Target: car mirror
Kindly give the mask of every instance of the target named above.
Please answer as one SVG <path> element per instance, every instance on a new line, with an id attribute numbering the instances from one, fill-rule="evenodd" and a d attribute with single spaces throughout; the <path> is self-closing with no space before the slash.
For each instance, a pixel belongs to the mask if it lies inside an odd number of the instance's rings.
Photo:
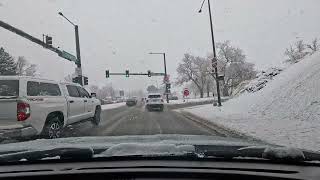
<path id="1" fill-rule="evenodd" d="M 91 97 L 96 97 L 96 93 L 91 93 Z"/>

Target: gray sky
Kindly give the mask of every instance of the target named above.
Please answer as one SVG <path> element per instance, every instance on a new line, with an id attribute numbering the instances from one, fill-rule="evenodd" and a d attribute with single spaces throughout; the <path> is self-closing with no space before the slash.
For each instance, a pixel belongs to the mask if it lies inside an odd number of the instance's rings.
<path id="1" fill-rule="evenodd" d="M 134 77 L 127 78 L 113 76 L 109 79 L 105 79 L 105 70 L 109 68 L 111 72 L 124 72 L 126 68 L 132 72 L 163 71 L 163 62 L 161 56 L 149 55 L 150 51 L 167 53 L 168 71 L 171 76 L 171 80 L 175 79 L 177 65 L 186 52 L 201 56 L 205 56 L 211 52 L 211 46 L 208 13 L 206 3 L 202 14 L 197 13 L 202 0 L 23 0 L 0 0 L 0 19 L 41 39 L 43 33 L 51 35 L 53 39 L 53 44 L 75 55 L 74 31 L 72 26 L 58 15 L 58 11 L 62 11 L 66 16 L 79 26 L 80 31 L 81 53 L 84 74 L 88 76 L 90 84 L 102 85 L 106 83 L 112 83 L 115 87 L 123 89 L 133 89 L 144 88 L 150 84 L 160 83 L 162 78 Z M 255 63 L 258 70 L 281 64 L 284 59 L 283 52 L 288 45 L 300 38 L 309 41 L 315 37 L 320 37 L 319 10 L 320 0 L 211 0 L 214 17 L 214 28 L 216 41 L 230 40 L 235 45 L 243 49 L 247 56 L 248 61 Z M 0 44 L 14 56 L 25 56 L 30 62 L 38 65 L 41 75 L 47 78 L 59 80 L 74 71 L 75 65 L 60 58 L 55 54 L 16 35 L 4 29 L 0 29 Z"/>

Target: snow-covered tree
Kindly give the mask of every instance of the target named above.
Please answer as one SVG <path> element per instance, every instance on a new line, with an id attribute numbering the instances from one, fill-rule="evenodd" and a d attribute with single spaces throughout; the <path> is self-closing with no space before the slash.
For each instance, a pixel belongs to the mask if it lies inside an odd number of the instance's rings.
<path id="1" fill-rule="evenodd" d="M 216 44 L 218 48 L 217 50 L 218 58 L 217 56 L 218 61 L 217 66 L 218 70 L 218 74 L 224 76 L 224 80 L 221 83 L 221 88 L 223 96 L 229 96 L 229 94 L 232 94 L 233 89 L 241 83 L 241 82 L 255 78 L 256 72 L 254 69 L 254 64 L 246 62 L 246 57 L 242 49 L 235 47 L 230 44 L 230 41 L 224 41 L 226 42 Z M 211 58 L 213 57 L 209 55 L 208 60 L 209 62 Z M 212 67 L 209 67 L 208 71 L 212 71 Z M 213 78 L 215 79 L 215 75 L 211 74 Z"/>
<path id="2" fill-rule="evenodd" d="M 291 64 L 299 62 L 302 59 L 308 54 L 310 53 L 306 51 L 306 44 L 304 44 L 303 40 L 298 40 L 294 45 L 294 46 L 291 45 L 290 47 L 286 49 L 285 54 L 286 55 L 288 59 L 285 61 L 290 63 L 292 63 Z"/>
<path id="3" fill-rule="evenodd" d="M 320 50 L 320 46 L 318 40 L 318 38 L 314 38 L 310 45 L 309 43 L 307 46 L 307 48 L 311 50 L 311 54 L 313 54 L 315 52 Z"/>
<path id="4" fill-rule="evenodd" d="M 13 57 L 1 47 L 0 50 L 0 75 L 16 75 L 16 64 Z"/>
<path id="5" fill-rule="evenodd" d="M 190 81 L 197 87 L 200 94 L 200 97 L 203 98 L 204 92 L 208 79 L 208 74 L 209 76 L 207 69 L 209 65 L 209 63 L 205 58 L 197 57 L 194 56 L 189 54 L 185 54 L 183 60 L 182 58 L 182 63 L 179 64 L 177 69 L 178 75 L 177 82 L 175 82 L 179 85 L 181 85 Z"/>
<path id="6" fill-rule="evenodd" d="M 37 71 L 37 66 L 34 64 L 30 64 L 23 56 L 19 56 L 17 61 L 16 64 L 16 69 L 17 75 L 24 76 L 24 75 L 27 76 L 35 76 Z"/>
<path id="7" fill-rule="evenodd" d="M 150 93 L 155 93 L 159 91 L 159 90 L 156 86 L 152 85 L 149 85 L 147 88 L 147 92 Z"/>

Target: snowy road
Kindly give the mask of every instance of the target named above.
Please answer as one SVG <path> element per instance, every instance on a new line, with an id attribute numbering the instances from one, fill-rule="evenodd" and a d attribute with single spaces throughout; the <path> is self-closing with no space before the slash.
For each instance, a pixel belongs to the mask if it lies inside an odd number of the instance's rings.
<path id="1" fill-rule="evenodd" d="M 235 134 L 229 134 L 218 128 L 220 127 L 210 127 L 199 122 L 194 120 L 195 117 L 192 117 L 181 114 L 171 110 L 172 107 L 165 107 L 164 112 L 156 112 L 158 111 L 149 112 L 141 105 L 133 107 L 129 107 L 125 106 L 113 109 L 108 110 L 104 110 L 102 114 L 102 121 L 100 127 L 95 127 L 89 122 L 85 122 L 70 126 L 65 131 L 65 136 L 71 137 L 78 136 L 110 136 L 133 135 L 143 135 L 166 134 L 177 134 L 200 135 L 230 136 L 235 137 Z"/>

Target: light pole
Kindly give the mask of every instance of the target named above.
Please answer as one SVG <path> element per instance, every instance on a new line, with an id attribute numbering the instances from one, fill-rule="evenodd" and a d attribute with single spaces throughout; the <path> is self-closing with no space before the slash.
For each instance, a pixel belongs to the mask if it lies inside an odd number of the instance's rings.
<path id="1" fill-rule="evenodd" d="M 215 73 L 215 77 L 217 89 L 218 102 L 218 106 L 221 106 L 221 102 L 220 89 L 219 79 L 218 75 L 217 62 L 216 51 L 215 47 L 215 43 L 213 29 L 212 16 L 211 11 L 210 0 L 207 0 L 208 2 L 209 15 L 211 31 L 212 44 L 213 52 L 214 58 L 213 56 L 212 63 L 212 74 Z M 203 0 L 200 10 L 197 12 L 201 13 L 205 0 Z M 213 72 L 214 71 L 216 72 Z"/>
<path id="2" fill-rule="evenodd" d="M 164 60 L 164 64 L 165 78 L 167 78 L 167 74 L 166 59 L 166 54 L 164 53 L 157 53 L 151 52 L 148 54 L 156 54 L 163 55 Z M 169 102 L 169 97 L 167 89 L 166 90 L 166 100 L 168 104 Z"/>
<path id="3" fill-rule="evenodd" d="M 64 15 L 62 12 L 59 12 L 58 14 L 63 17 L 71 24 L 74 26 L 75 32 L 76 49 L 76 53 L 78 62 L 75 64 L 77 64 L 78 72 L 78 76 L 82 77 L 81 78 L 81 85 L 85 84 L 83 82 L 82 71 L 81 62 L 80 49 L 79 34 L 78 25 L 77 25 L 72 22 L 65 16 Z"/>

